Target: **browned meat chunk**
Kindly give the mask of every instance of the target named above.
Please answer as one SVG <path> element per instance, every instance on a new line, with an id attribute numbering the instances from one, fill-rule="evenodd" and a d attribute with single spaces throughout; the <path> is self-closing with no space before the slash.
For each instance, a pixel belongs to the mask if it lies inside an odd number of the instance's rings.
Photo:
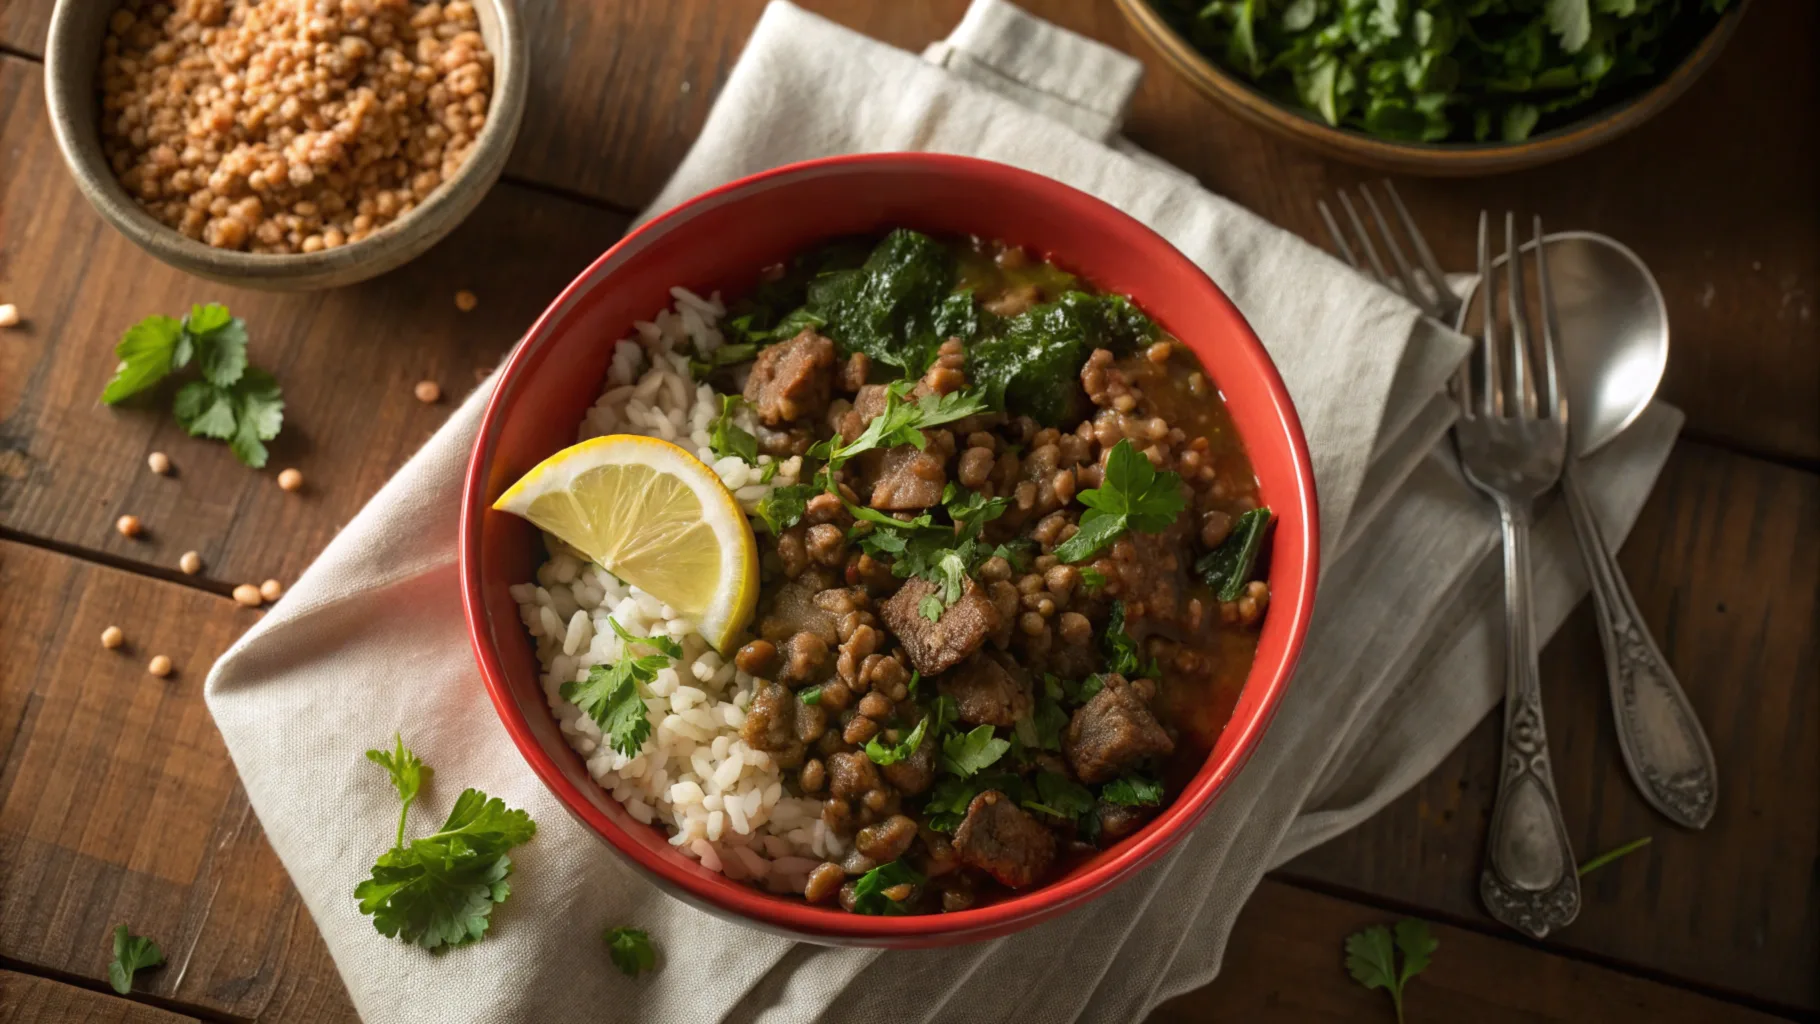
<path id="1" fill-rule="evenodd" d="M 870 460 L 872 486 L 868 503 L 874 508 L 883 511 L 909 511 L 925 509 L 940 503 L 947 478 L 943 460 L 934 452 L 903 445 L 880 452 L 876 460 Z"/>
<path id="2" fill-rule="evenodd" d="M 833 342 L 808 328 L 791 340 L 772 345 L 759 352 L 745 387 L 744 396 L 755 408 L 761 423 L 774 427 L 808 416 L 818 415 L 829 403 L 835 372 L 836 354 Z"/>
<path id="3" fill-rule="evenodd" d="M 933 783 L 936 769 L 936 743 L 927 737 L 915 753 L 881 769 L 885 778 L 891 785 L 904 794 L 914 796 L 927 791 Z"/>
<path id="4" fill-rule="evenodd" d="M 817 589 L 800 581 L 785 584 L 777 588 L 768 610 L 760 620 L 759 633 L 763 638 L 780 644 L 803 632 L 814 634 L 830 645 L 838 642 L 837 625 L 838 617 L 821 606 Z"/>
<path id="5" fill-rule="evenodd" d="M 1074 714 L 1063 740 L 1064 753 L 1081 782 L 1092 784 L 1108 781 L 1146 757 L 1170 755 L 1174 749 L 1173 741 L 1157 721 L 1136 689 L 1122 677 L 1116 674 L 1108 676 L 1105 686 Z"/>
<path id="6" fill-rule="evenodd" d="M 1008 887 L 1023 888 L 1038 882 L 1048 870 L 1055 856 L 1055 839 L 1049 831 L 1009 798 L 995 790 L 987 790 L 974 798 L 963 821 L 955 833 L 954 845 L 964 863 L 983 870 Z"/>
<path id="7" fill-rule="evenodd" d="M 879 786 L 878 772 L 865 752 L 834 753 L 827 760 L 827 770 L 830 777 L 831 792 L 835 797 L 858 798 Z"/>
<path id="8" fill-rule="evenodd" d="M 1031 686 L 1020 670 L 1015 672 L 990 653 L 979 653 L 966 661 L 939 680 L 939 692 L 955 700 L 960 721 L 970 725 L 987 724 L 1000 727 L 1010 727 L 1030 710 L 1032 702 Z"/>
<path id="9" fill-rule="evenodd" d="M 924 599 L 939 594 L 939 586 L 926 580 L 916 578 L 908 581 L 880 608 L 880 616 L 908 653 L 915 668 L 927 678 L 950 668 L 979 649 L 986 639 L 1000 625 L 1000 615 L 983 589 L 968 578 L 961 598 L 942 612 L 938 621 L 931 621 L 922 615 L 919 607 Z"/>
<path id="10" fill-rule="evenodd" d="M 759 686 L 747 710 L 742 735 L 747 744 L 755 750 L 780 751 L 787 749 L 796 741 L 794 717 L 797 700 L 791 691 L 778 683 L 768 682 Z"/>
<path id="11" fill-rule="evenodd" d="M 1100 826 L 1099 842 L 1103 846 L 1137 832 L 1154 814 L 1156 809 L 1101 803 L 1097 809 Z"/>

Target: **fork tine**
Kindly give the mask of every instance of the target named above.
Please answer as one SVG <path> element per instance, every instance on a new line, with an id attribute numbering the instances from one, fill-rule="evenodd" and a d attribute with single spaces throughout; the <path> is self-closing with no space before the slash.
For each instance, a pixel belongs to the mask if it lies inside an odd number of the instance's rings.
<path id="1" fill-rule="evenodd" d="M 1516 416 L 1526 419 L 1534 419 L 1538 416 L 1536 388 L 1531 366 L 1530 332 L 1526 309 L 1526 293 L 1521 253 L 1516 236 L 1514 212 L 1507 211 L 1505 219 L 1507 288 L 1506 298 L 1510 322 L 1511 340 L 1511 394 L 1508 399 L 1516 405 Z"/>
<path id="2" fill-rule="evenodd" d="M 1379 281 L 1386 286 L 1391 286 L 1391 278 L 1371 241 L 1371 237 L 1346 192 L 1341 190 L 1338 197 Z"/>
<path id="3" fill-rule="evenodd" d="M 1489 212 L 1482 209 L 1479 221 L 1477 251 L 1482 324 L 1479 352 L 1483 364 L 1482 381 L 1482 413 L 1490 417 L 1502 417 L 1504 409 L 1500 347 L 1497 329 L 1496 298 L 1496 281 L 1490 255 Z"/>
<path id="4" fill-rule="evenodd" d="M 1554 309 L 1546 260 L 1542 223 L 1539 215 L 1533 217 L 1533 230 L 1538 294 L 1540 307 L 1543 369 L 1542 376 L 1543 393 L 1541 399 L 1547 416 L 1566 423 L 1568 414 L 1565 396 L 1560 385 Z"/>
<path id="5" fill-rule="evenodd" d="M 1362 270 L 1361 264 L 1347 243 L 1325 200 L 1317 200 L 1318 209 L 1331 239 L 1339 253 L 1354 269 Z"/>
<path id="6" fill-rule="evenodd" d="M 1406 297 L 1432 316 L 1440 315 L 1437 302 L 1432 299 L 1428 289 L 1418 281 L 1412 267 L 1405 256 L 1393 230 L 1381 211 L 1368 186 L 1362 184 L 1359 190 L 1373 217 L 1404 285 Z"/>
<path id="7" fill-rule="evenodd" d="M 1446 285 L 1446 276 L 1416 223 L 1402 201 L 1391 180 L 1383 179 L 1382 184 L 1411 242 L 1412 246 L 1433 289 L 1444 298 L 1453 295 Z"/>

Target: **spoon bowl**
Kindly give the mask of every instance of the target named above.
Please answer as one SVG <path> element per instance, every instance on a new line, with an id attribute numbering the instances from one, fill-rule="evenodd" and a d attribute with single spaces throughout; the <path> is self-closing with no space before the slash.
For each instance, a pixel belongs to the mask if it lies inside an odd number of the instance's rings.
<path id="1" fill-rule="evenodd" d="M 1654 396 L 1665 371 L 1670 341 L 1666 302 L 1652 273 L 1632 250 L 1612 238 L 1592 232 L 1572 231 L 1546 235 L 1550 290 L 1556 310 L 1556 336 L 1565 382 L 1574 455 L 1582 458 L 1603 447 L 1636 420 Z"/>

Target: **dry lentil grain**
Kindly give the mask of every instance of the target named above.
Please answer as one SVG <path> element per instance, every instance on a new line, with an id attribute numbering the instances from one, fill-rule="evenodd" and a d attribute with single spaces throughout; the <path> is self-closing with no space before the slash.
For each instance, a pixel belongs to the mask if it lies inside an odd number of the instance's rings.
<path id="1" fill-rule="evenodd" d="M 0 328 L 14 327 L 21 322 L 20 314 L 16 305 L 11 303 L 0 304 Z"/>
<path id="2" fill-rule="evenodd" d="M 294 468 L 287 468 L 279 473 L 277 479 L 278 484 L 281 489 L 288 492 L 294 492 L 299 490 L 303 483 L 302 473 Z"/>
<path id="3" fill-rule="evenodd" d="M 233 597 L 236 602 L 246 607 L 257 607 L 263 600 L 260 588 L 251 584 L 242 584 L 235 587 L 233 591 Z"/>
<path id="4" fill-rule="evenodd" d="M 434 380 L 424 380 L 417 383 L 413 389 L 415 397 L 424 404 L 432 404 L 440 400 L 441 394 L 440 386 Z"/>
<path id="5" fill-rule="evenodd" d="M 165 475 L 171 470 L 171 463 L 169 458 L 164 452 L 153 452 L 148 455 L 148 466 L 153 473 L 160 475 Z"/>
<path id="6" fill-rule="evenodd" d="M 268 579 L 261 584 L 258 589 L 261 596 L 265 601 L 277 601 L 284 591 L 282 585 L 277 579 Z"/>
<path id="7" fill-rule="evenodd" d="M 172 659 L 164 655 L 157 655 L 150 659 L 147 670 L 152 676 L 161 678 L 169 676 L 173 669 Z"/>
<path id="8" fill-rule="evenodd" d="M 142 524 L 137 516 L 128 514 L 117 518 L 116 529 L 121 535 L 131 538 L 139 536 L 142 532 Z"/>
<path id="9" fill-rule="evenodd" d="M 124 642 L 124 633 L 119 627 L 111 625 L 104 629 L 101 635 L 101 644 L 108 649 L 118 649 Z"/>
<path id="10" fill-rule="evenodd" d="M 477 308 L 478 299 L 475 293 L 467 289 L 462 289 L 455 293 L 454 302 L 458 310 L 462 312 L 470 312 Z"/>
<path id="11" fill-rule="evenodd" d="M 178 564 L 181 571 L 190 575 L 196 574 L 201 569 L 201 560 L 198 552 L 192 550 L 184 553 L 180 556 Z"/>

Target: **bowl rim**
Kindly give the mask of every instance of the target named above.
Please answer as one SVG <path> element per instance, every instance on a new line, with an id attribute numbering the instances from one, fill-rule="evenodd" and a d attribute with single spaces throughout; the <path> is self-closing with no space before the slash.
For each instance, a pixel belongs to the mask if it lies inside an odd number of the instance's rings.
<path id="1" fill-rule="evenodd" d="M 1320 558 L 1318 504 L 1307 440 L 1284 382 L 1261 342 L 1226 294 L 1201 269 L 1154 230 L 1105 201 L 1053 179 L 1005 164 L 953 154 L 899 152 L 842 155 L 793 163 L 741 178 L 691 198 L 632 230 L 577 276 L 544 311 L 510 354 L 487 401 L 471 452 L 463 489 L 458 542 L 459 585 L 469 636 L 486 688 L 506 730 L 531 768 L 564 806 L 608 846 L 643 868 L 664 890 L 696 906 L 732 913 L 756 927 L 797 937 L 837 943 L 876 944 L 919 939 L 926 943 L 1002 934 L 1076 906 L 1135 873 L 1185 837 L 1250 758 L 1275 715 L 1301 655 L 1313 613 Z M 998 184 L 1041 191 L 1063 201 L 1093 204 L 1154 246 L 1160 259 L 1174 259 L 1203 281 L 1222 318 L 1222 344 L 1237 345 L 1267 398 L 1268 418 L 1260 415 L 1258 426 L 1286 433 L 1301 545 L 1306 554 L 1292 579 L 1302 599 L 1295 605 L 1277 608 L 1291 616 L 1281 660 L 1269 678 L 1249 677 L 1245 687 L 1262 686 L 1254 715 L 1223 727 L 1238 732 L 1223 759 L 1204 763 L 1197 780 L 1156 818 L 1163 826 L 1140 833 L 1110 859 L 1063 879 L 982 907 L 949 914 L 872 917 L 791 901 L 720 876 L 707 879 L 616 835 L 621 830 L 578 794 L 517 709 L 498 650 L 492 645 L 480 570 L 481 537 L 490 505 L 486 491 L 496 444 L 523 369 L 536 351 L 553 342 L 557 319 L 615 265 L 636 255 L 645 241 L 702 207 L 734 199 L 785 178 L 894 164 L 937 173 L 997 179 Z"/>
<path id="2" fill-rule="evenodd" d="M 91 0 L 56 0 L 48 27 L 44 59 L 45 97 L 53 134 L 68 169 L 85 198 L 112 226 L 145 251 L 187 272 L 243 279 L 251 283 L 342 274 L 400 251 L 417 254 L 453 229 L 473 209 L 501 172 L 517 139 L 528 92 L 528 42 L 516 4 L 510 0 L 474 0 L 493 14 L 499 30 L 498 49 L 488 51 L 494 57 L 493 82 L 486 124 L 453 178 L 442 181 L 424 202 L 362 240 L 312 253 L 274 254 L 220 248 L 192 239 L 156 219 L 119 183 L 100 146 L 98 108 L 92 74 L 78 81 L 67 69 L 81 64 L 75 32 L 76 10 Z M 91 148 L 76 125 L 86 125 L 96 135 Z"/>
<path id="3" fill-rule="evenodd" d="M 1383 139 L 1353 128 L 1332 125 L 1270 94 L 1211 60 L 1181 34 L 1149 0 L 1114 0 L 1128 21 L 1171 67 L 1199 91 L 1250 122 L 1314 146 L 1323 152 L 1403 168 L 1445 169 L 1446 164 L 1463 173 L 1515 169 L 1563 158 L 1589 149 L 1638 127 L 1679 98 L 1708 68 L 1725 46 L 1752 0 L 1741 0 L 1722 14 L 1700 40 L 1666 75 L 1648 88 L 1560 126 L 1518 142 L 1426 142 Z"/>

